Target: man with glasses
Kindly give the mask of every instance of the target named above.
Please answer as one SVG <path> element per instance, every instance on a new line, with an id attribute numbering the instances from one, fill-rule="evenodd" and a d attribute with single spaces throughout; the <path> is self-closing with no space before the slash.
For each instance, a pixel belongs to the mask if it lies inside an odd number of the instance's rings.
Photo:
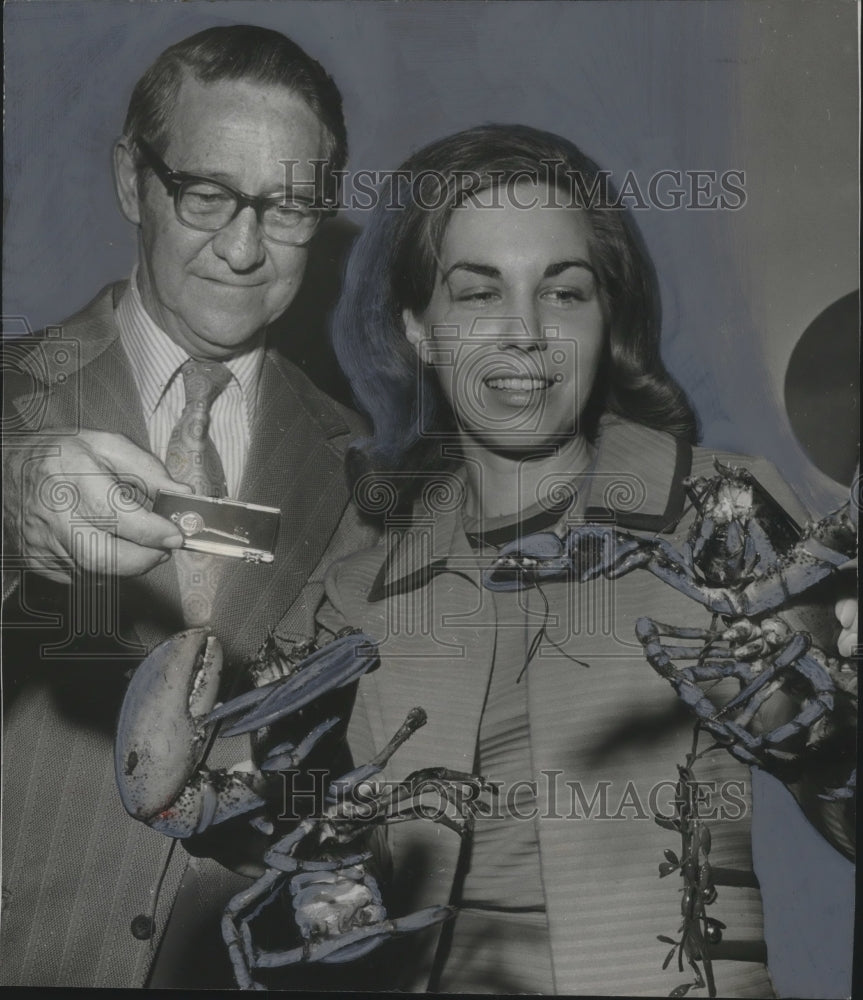
<path id="1" fill-rule="evenodd" d="M 301 284 L 311 238 L 338 200 L 334 179 L 347 158 L 340 92 L 322 67 L 282 34 L 261 28 L 238 26 L 209 29 L 166 49 L 136 85 L 114 159 L 116 190 L 123 213 L 138 229 L 138 260 L 130 280 L 111 285 L 62 327 L 62 339 L 39 338 L 31 353 L 47 363 L 22 368 L 7 379 L 5 531 L 6 538 L 4 683 L 8 710 L 4 733 L 3 898 L 0 979 L 6 985 L 81 986 L 229 986 L 218 930 L 219 909 L 241 884 L 239 876 L 189 852 L 126 816 L 114 786 L 112 736 L 119 704 L 132 669 L 153 644 L 189 625 L 206 625 L 217 634 L 234 665 L 253 656 L 276 625 L 281 636 L 301 638 L 311 626 L 318 572 L 339 554 L 368 541 L 349 505 L 342 469 L 343 450 L 361 429 L 356 417 L 323 394 L 267 344 L 267 329 L 290 305 Z M 178 552 L 184 538 L 176 524 L 150 509 L 158 490 L 226 497 L 282 510 L 272 565 Z M 49 344 L 71 345 L 62 360 Z"/>

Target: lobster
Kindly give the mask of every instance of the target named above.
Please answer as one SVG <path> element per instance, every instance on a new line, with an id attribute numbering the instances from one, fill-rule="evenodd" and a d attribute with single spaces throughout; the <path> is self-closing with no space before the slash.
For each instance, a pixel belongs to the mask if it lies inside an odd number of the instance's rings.
<path id="1" fill-rule="evenodd" d="M 852 799 L 856 774 L 845 764 L 854 757 L 857 679 L 853 665 L 828 654 L 832 617 L 823 596 L 807 600 L 812 589 L 834 577 L 856 555 L 857 509 L 851 502 L 802 529 L 747 470 L 715 462 L 716 476 L 690 478 L 683 483 L 697 515 L 683 541 L 639 536 L 603 523 L 574 526 L 561 536 L 549 531 L 524 537 L 505 545 L 482 579 L 490 590 L 513 590 L 563 578 L 585 582 L 601 575 L 612 579 L 642 568 L 707 608 L 714 615 L 709 629 L 666 624 L 644 617 L 636 621 L 636 635 L 651 666 L 671 684 L 705 729 L 741 761 L 770 771 L 787 782 L 795 781 L 806 758 L 817 752 L 845 781 L 823 797 L 836 800 Z M 761 723 L 769 699 L 783 688 L 799 708 L 778 725 L 765 729 Z M 723 705 L 714 702 L 701 685 L 727 678 L 736 678 L 741 690 Z M 849 854 L 852 846 L 841 836 L 835 846 Z"/>
<path id="2" fill-rule="evenodd" d="M 224 661 L 219 640 L 202 627 L 178 633 L 155 648 L 138 667 L 129 684 L 119 717 L 115 745 L 115 771 L 120 797 L 129 815 L 167 836 L 187 839 L 234 818 L 247 816 L 255 829 L 272 839 L 276 829 L 267 809 L 280 797 L 287 808 L 281 772 L 297 769 L 343 720 L 337 715 L 317 721 L 303 737 L 271 744 L 274 724 L 288 722 L 295 729 L 307 725 L 304 709 L 328 704 L 328 696 L 346 690 L 380 662 L 375 642 L 350 628 L 319 648 L 312 642 L 283 655 L 271 639 L 247 668 L 260 686 L 217 706 Z M 452 918 L 453 908 L 434 905 L 398 919 L 388 918 L 378 883 L 370 869 L 372 854 L 362 842 L 374 826 L 426 817 L 463 835 L 471 827 L 477 796 L 487 786 L 479 776 L 437 768 L 416 771 L 398 784 L 373 781 L 403 742 L 426 722 L 426 713 L 417 706 L 377 757 L 328 782 L 322 807 L 292 824 L 290 832 L 276 838 L 263 855 L 264 873 L 229 901 L 222 916 L 222 933 L 240 989 L 264 989 L 256 971 L 312 962 L 339 963 L 359 959 L 396 935 L 415 932 Z M 203 762 L 219 728 L 221 737 L 251 733 L 263 760 L 255 770 L 208 769 Z M 295 944 L 275 951 L 257 946 L 252 925 L 259 915 L 278 900 L 291 898 Z M 435 794 L 437 808 L 429 810 L 428 795 Z"/>

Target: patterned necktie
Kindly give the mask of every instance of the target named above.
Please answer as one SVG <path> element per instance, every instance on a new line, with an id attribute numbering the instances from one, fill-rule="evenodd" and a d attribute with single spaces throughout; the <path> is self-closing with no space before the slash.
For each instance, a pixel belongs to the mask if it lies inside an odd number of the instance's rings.
<path id="1" fill-rule="evenodd" d="M 203 362 L 190 359 L 180 369 L 184 383 L 186 399 L 185 407 L 171 435 L 167 450 L 165 465 L 172 478 L 191 486 L 196 494 L 211 497 L 224 497 L 227 493 L 224 469 L 217 450 L 209 434 L 212 404 L 231 379 L 231 372 L 220 362 Z M 175 553 L 184 620 L 187 626 L 205 625 L 210 619 L 221 567 L 220 558 L 204 553 L 182 550 Z"/>

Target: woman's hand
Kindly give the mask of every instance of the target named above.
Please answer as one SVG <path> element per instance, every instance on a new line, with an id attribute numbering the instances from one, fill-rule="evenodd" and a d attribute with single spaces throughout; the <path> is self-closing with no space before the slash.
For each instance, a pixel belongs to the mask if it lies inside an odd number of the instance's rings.
<path id="1" fill-rule="evenodd" d="M 843 658 L 851 658 L 858 643 L 858 600 L 852 596 L 838 601 L 835 606 L 835 614 L 842 627 L 837 643 L 838 651 Z"/>
<path id="2" fill-rule="evenodd" d="M 835 604 L 834 611 L 842 629 L 837 641 L 837 647 L 839 655 L 844 658 L 852 657 L 858 644 L 858 601 L 855 595 L 839 599 Z M 844 576 L 845 570 L 856 570 L 859 561 L 855 558 L 842 565 L 841 570 Z"/>

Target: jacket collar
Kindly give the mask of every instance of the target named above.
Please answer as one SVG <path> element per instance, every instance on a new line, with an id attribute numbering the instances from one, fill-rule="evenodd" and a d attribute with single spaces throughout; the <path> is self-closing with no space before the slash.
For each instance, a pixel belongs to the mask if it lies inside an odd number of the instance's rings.
<path id="1" fill-rule="evenodd" d="M 673 531 L 684 511 L 686 497 L 683 481 L 691 470 L 692 448 L 688 443 L 670 435 L 613 415 L 607 415 L 601 419 L 595 464 L 587 475 L 586 519 L 594 521 L 609 521 L 624 529 L 662 533 Z M 448 570 L 477 578 L 468 571 L 485 563 L 471 548 L 462 529 L 461 510 L 448 508 L 440 512 L 431 511 L 423 500 L 417 500 L 409 525 L 393 526 L 387 533 L 389 550 L 368 598 L 374 602 L 400 592 L 427 584 L 437 573 Z M 462 470 L 457 474 L 464 485 L 465 478 Z"/>
<path id="2" fill-rule="evenodd" d="M 626 529 L 664 533 L 673 530 L 683 514 L 686 498 L 683 481 L 690 473 L 692 461 L 692 447 L 686 442 L 667 433 L 655 430 L 617 416 L 607 415 L 601 420 L 596 463 L 588 478 L 589 484 L 586 515 L 591 520 L 613 520 L 619 526 Z"/>
<path id="3" fill-rule="evenodd" d="M 421 514 L 417 511 L 420 501 L 414 507 L 414 517 L 410 524 L 392 527 L 384 532 L 387 556 L 369 592 L 369 601 L 375 602 L 399 592 L 403 592 L 424 586 L 438 573 L 446 570 L 459 571 L 470 578 L 469 570 L 474 569 L 473 578 L 481 562 L 467 540 L 462 527 L 460 510 L 448 510 L 429 516 L 426 507 Z"/>
<path id="4" fill-rule="evenodd" d="M 104 287 L 90 303 L 63 323 L 63 337 L 76 340 L 76 355 L 72 363 L 73 368 L 76 372 L 84 369 L 119 340 L 119 330 L 115 321 L 114 312 L 127 290 L 129 283 L 126 279 Z M 45 381 L 52 385 L 51 371 L 47 370 L 43 376 Z M 50 336 L 52 328 L 46 328 L 45 335 Z"/>

